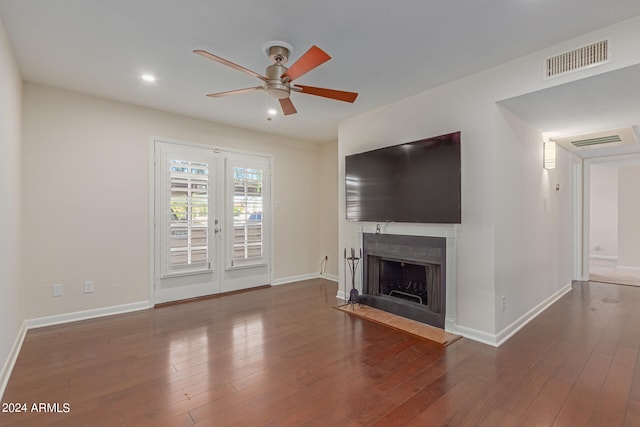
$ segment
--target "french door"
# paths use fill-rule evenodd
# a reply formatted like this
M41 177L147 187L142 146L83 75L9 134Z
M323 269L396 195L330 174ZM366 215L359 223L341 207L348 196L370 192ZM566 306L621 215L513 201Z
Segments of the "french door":
M154 274L153 299L155 304L209 295L263 285L270 284L271 259L270 158L204 147L154 141Z

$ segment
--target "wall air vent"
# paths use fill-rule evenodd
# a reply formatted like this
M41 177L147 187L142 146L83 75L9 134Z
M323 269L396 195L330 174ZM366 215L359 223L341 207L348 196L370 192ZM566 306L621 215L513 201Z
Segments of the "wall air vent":
M599 132L575 136L554 138L553 141L572 151L584 150L602 148L607 148L630 144L636 144L637 140L634 132L632 128L621 129Z
M554 78L567 73L583 70L595 66L604 64L610 62L610 41L606 39L586 46L545 59L545 78L548 79Z

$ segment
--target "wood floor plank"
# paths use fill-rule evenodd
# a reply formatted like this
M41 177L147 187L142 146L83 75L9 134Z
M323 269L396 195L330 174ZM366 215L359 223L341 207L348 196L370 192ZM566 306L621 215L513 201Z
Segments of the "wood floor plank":
M622 346L618 346L616 353L610 366L604 383L599 395L597 404L590 422L591 425L598 426L602 426L623 425L634 373L638 356L638 350Z
M636 360L636 368L633 376L626 414L625 415L625 427L636 426L640 425L640 353Z
M233 426L407 426L525 426L640 425L640 288L583 282L574 283L572 290L497 349L465 338L444 347L332 309L339 303L336 284L320 279L143 311L32 330L28 332L3 397L3 402L69 403L70 413L0 413L0 426Z
M573 427L580 426L586 426L591 418L594 407L597 403L598 396L605 379L612 360L612 356L594 351L581 372L581 374L577 381L573 386L564 404L553 425L554 427L569 426Z

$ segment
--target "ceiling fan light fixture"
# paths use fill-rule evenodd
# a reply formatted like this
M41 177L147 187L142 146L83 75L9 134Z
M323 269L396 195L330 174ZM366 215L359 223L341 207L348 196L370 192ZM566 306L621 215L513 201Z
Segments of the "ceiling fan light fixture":
M146 83L147 82L151 83L156 81L156 77L154 75L145 73L141 75L142 81L143 79Z

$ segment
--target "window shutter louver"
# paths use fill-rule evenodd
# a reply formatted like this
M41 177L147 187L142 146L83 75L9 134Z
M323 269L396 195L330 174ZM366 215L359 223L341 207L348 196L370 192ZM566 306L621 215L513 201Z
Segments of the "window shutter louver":
M231 168L233 183L233 229L231 263L231 267L262 262L264 241L263 204L264 200L263 187L263 178L264 170L255 168L248 168L237 166Z
M208 244L209 210L208 202L209 190L209 169L208 164L182 160L169 159L169 194L169 231L169 241L165 272L168 273L186 270L194 270L207 269L209 262Z

